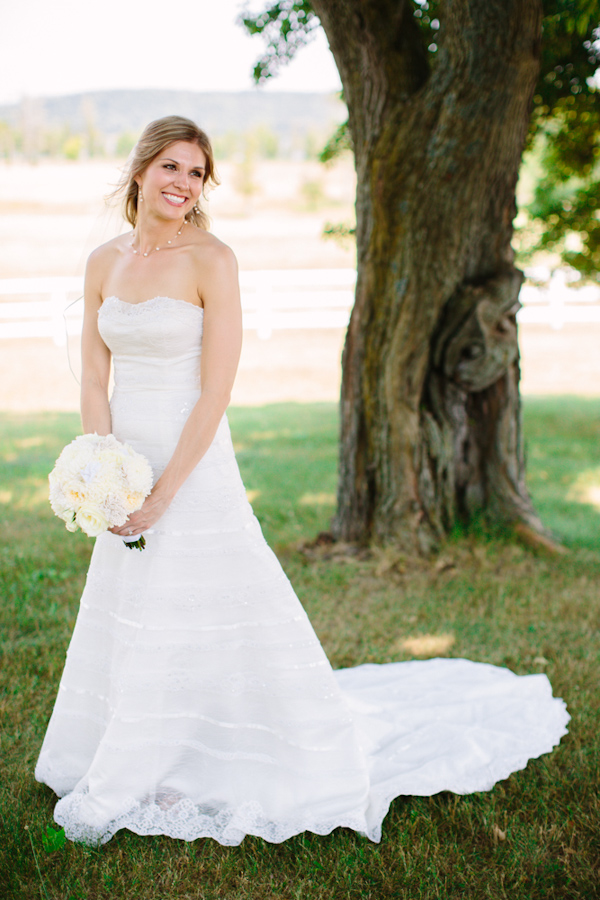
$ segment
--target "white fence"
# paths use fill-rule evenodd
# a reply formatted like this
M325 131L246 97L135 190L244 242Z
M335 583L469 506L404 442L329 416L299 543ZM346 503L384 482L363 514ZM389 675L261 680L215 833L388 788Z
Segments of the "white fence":
M0 298L23 296L43 298L32 301L21 300L15 302L0 300L0 339L40 337L51 337L56 345L64 345L66 341L66 328L68 323L69 333L80 333L82 317L79 316L67 321L65 317L65 309L74 297L78 296L82 290L82 279L73 277L45 277L43 278L13 279L0 280Z
M256 332L261 339L268 339L274 330L346 328L353 302L356 273L353 269L248 270L240 273L244 328ZM67 335L78 335L81 330L83 307L81 278L47 277L41 278L0 280L0 339L49 337L58 345L65 345ZM558 270L545 287L528 282L522 289L520 297L523 306L518 314L518 322L548 324L557 329L568 323L600 324L600 288L592 286L574 288L569 286L563 273Z

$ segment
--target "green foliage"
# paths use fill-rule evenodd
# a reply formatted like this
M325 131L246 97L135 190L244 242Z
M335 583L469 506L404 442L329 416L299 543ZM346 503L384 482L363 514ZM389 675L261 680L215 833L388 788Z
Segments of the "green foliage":
M300 193L304 201L305 207L308 211L316 211L322 205L326 198L321 181L316 179L306 179L300 186Z
M279 153L279 140L277 134L265 124L258 124L250 133L245 136L245 140L252 143L259 158L269 160L277 158Z
M247 158L269 160L278 158L280 154L280 146L278 134L267 125L261 123L244 132L230 130L216 137L213 142L216 157L221 160L229 160L233 159L239 162Z
M353 152L352 141L350 131L348 118L338 126L336 130L328 140L319 155L319 161L325 164L329 163L340 156L343 152L348 151Z
M121 133L117 139L116 148L116 155L120 158L124 158L128 157L137 142L138 136L135 132L127 130Z
M236 154L240 145L240 134L236 131L230 129L224 133L213 138L213 146L215 157L219 160L231 160Z
M255 149L252 141L246 141L245 143L243 156L237 164L234 179L234 184L237 192L249 200L254 195L259 191L259 186L256 180L255 163Z
M247 11L243 12L238 21L252 34L262 35L266 40L265 52L254 67L254 77L257 82L263 82L277 74L282 65L290 61L294 56L298 49L307 44L311 39L313 30L318 27L319 22L308 0L283 0L270 6L257 15L252 15Z
M14 153L16 142L16 136L14 131L8 123L0 119L0 157L10 159Z
M331 128L332 114L339 120L344 110L329 96L313 92L298 95L292 109L287 95L276 92L257 92L250 98L246 92L221 93L215 92L170 91L168 103L178 112L202 123L213 141L217 161L236 159L243 151L243 143L250 135L257 145L257 156L262 159L295 158L306 155L308 134L312 143L311 158L315 159ZM97 92L92 110L86 121L82 113L86 94L79 94L66 98L45 98L40 112L26 122L21 104L0 108L0 160L47 159L64 159L63 146L68 139L76 135L83 141L79 159L114 155L122 160L128 156L144 125L164 113L164 91L124 91Z
M600 20L600 3L596 0L545 0L544 7L541 71L534 99L531 136L533 137L543 124L565 110L577 112L577 104L573 103L572 97L588 97L596 91L589 82L600 62L600 48L597 43ZM588 138L593 135L593 128L588 131ZM568 135L562 136L568 143Z
M588 176L572 175L567 176L564 157L557 145L552 139L553 123L549 123L541 159L543 174L535 189L533 200L526 208L533 222L541 224L537 241L530 247L528 257L541 250L548 250L557 253L563 261L590 279L600 279L600 163Z
M346 246L349 240L355 240L356 232L356 226L346 223L333 223L329 222L324 226L323 233L323 237L332 239L342 246Z
M313 10L309 0L283 0L277 3L266 6L260 13L252 15L247 10L242 13L237 21L252 35L261 35L265 41L265 49L254 68L254 77L257 83L261 83L278 74L279 70L293 59L299 49L311 40L314 30L321 24ZM440 5L440 0L412 0L415 6L414 16L418 23L429 52L433 56L438 50L437 39L440 27L437 11Z
M80 135L72 135L67 138L64 143L62 148L64 157L69 160L76 161L79 157L83 148L83 141Z
M527 212L537 226L538 238L530 247L529 256L538 251L551 250L586 277L597 278L600 264L600 93L594 75L600 63L600 0L546 0L543 24L542 62L540 78L536 89L528 146L538 146L542 172Z
M469 796L399 797L384 821L382 843L374 844L344 828L325 836L304 833L278 846L250 837L240 847L223 847L208 839L188 842L121 831L107 845L92 849L62 840L51 816L57 797L33 779L33 769L57 688L93 542L81 534L68 534L47 503L47 474L60 450L80 429L76 414L0 415L0 471L2 514L0 521L0 621L4 657L0 672L2 738L0 896L18 900L151 900L429 900L506 900L561 900L599 896L597 789L600 765L598 666L600 662L598 580L600 573L600 513L584 489L599 484L600 401L571 398L527 399L524 411L531 489L544 517L572 549L560 560L533 554L507 538L491 539L471 534L454 535L436 560L416 561L395 556L392 551L360 557L341 547L332 557L297 547L327 526L335 504L337 417L335 404L292 404L231 409L230 420L243 477L266 535L276 549L335 666L411 658L406 640L445 638L448 655L508 666L521 674L547 672L556 695L565 698L573 718L561 745L489 791Z
M95 126L88 126L86 130L84 138L87 158L103 158L105 155L105 150L103 136Z
M46 852L51 853L64 848L66 841L66 836L63 828L57 830L48 825L46 828L45 832L42 832L42 844Z

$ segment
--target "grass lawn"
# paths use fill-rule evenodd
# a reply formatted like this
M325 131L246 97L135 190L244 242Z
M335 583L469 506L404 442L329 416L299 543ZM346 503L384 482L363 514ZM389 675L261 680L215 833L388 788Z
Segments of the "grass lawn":
M520 674L545 671L573 715L569 734L554 753L533 762L488 793L469 796L401 797L392 804L379 846L343 828L326 837L304 834L277 846L249 837L237 848L222 847L207 839L188 842L121 832L100 849L52 840L54 794L33 780L34 765L54 700L93 542L81 534L69 535L47 505L47 474L60 450L79 430L78 417L68 414L0 415L1 597L2 660L1 679L2 739L0 897L15 900L169 900L173 898L211 900L432 900L452 898L539 900L600 897L600 817L599 812L600 672L600 399L527 399L525 413L530 489L543 520L571 551L560 559L534 553L505 537L457 532L431 561L406 560L388 549L364 559L339 550L329 558L300 551L300 545L327 528L335 500L337 423L334 405L288 405L230 410L230 419L244 481L268 539L278 553L335 667L432 655L457 656L509 667Z

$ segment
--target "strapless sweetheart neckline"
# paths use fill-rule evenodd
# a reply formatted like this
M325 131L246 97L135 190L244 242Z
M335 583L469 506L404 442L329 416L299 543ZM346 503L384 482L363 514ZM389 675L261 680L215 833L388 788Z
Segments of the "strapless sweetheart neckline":
M198 311L202 313L204 312L204 308L188 301L183 300L163 295L158 295L149 299L137 302L133 302L125 301L114 294L104 298L101 308L108 301L116 301L124 305L134 307L146 305L156 301L165 300L173 303L182 304L198 310Z

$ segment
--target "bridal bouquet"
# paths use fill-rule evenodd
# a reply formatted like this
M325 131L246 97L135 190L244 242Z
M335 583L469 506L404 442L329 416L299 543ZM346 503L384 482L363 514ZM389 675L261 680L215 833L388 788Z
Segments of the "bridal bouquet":
M49 477L51 507L56 515L65 521L67 530L74 532L78 527L90 537L97 536L111 527L123 525L131 513L139 509L152 488L153 474L148 461L128 445L120 442L112 435L85 434L76 438L63 449ZM142 550L146 544L142 534L137 540L125 542L128 547Z

